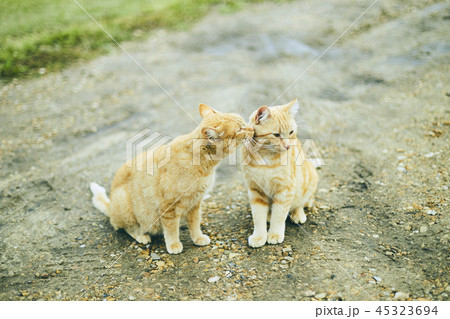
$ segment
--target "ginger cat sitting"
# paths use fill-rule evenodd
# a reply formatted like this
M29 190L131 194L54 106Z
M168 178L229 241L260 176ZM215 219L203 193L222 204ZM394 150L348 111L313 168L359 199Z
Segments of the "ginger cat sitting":
M242 168L248 189L254 225L254 233L248 238L250 247L262 247L265 243L274 244L284 242L285 224L288 213L295 223L303 223L307 220L303 207L311 207L313 203L313 198L318 182L318 175L314 165L310 162L305 160L301 165L295 163L301 152L301 145L296 135L297 127L294 117L298 109L296 99L285 105L270 107L262 106L250 116L250 121L253 125L254 131L253 144L242 148L243 159L249 159L248 163L243 163ZM269 212L271 204L270 228L267 234L267 220ZM260 157L253 156L251 151L254 146L259 147L257 153Z
M92 202L96 208L109 216L112 226L116 229L122 228L139 243L146 244L151 241L149 234L155 235L163 230L167 251L172 254L182 253L183 246L179 239L180 217L186 216L191 239L195 245L203 246L210 243L209 237L203 234L200 227L201 217L201 204L206 191L213 185L215 168L221 160L234 151L239 141L252 137L254 131L238 114L218 112L206 105L200 103L199 110L203 120L195 130L188 134L177 137L167 145L163 145L155 150L145 152L123 166L117 171L111 187L111 201L107 196L104 188L95 183L91 183L90 187L93 194ZM153 176L139 169L138 163L142 163L141 167L153 168L154 163L162 163L169 148L170 154L170 160L164 165L155 169ZM193 145L194 141L201 141L202 145L195 149ZM221 146L221 152L215 152Z

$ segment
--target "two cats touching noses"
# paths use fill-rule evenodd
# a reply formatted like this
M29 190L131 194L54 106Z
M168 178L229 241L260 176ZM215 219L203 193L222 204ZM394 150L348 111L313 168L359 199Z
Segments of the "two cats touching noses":
M113 180L109 199L104 188L93 182L89 185L93 194L92 202L95 207L108 216L114 229L123 229L139 243L146 244L151 243L151 236L163 233L167 250L171 254L182 253L183 246L179 238L180 221L182 217L186 218L190 236L194 244L200 246L208 245L211 239L201 231L201 206L203 198L213 185L215 169L220 161L235 151L240 144L246 144L241 148L242 158L246 159L245 165L241 165L248 191L254 226L253 233L248 239L249 246L256 248L265 245L282 243L284 239L286 218L290 217L294 223L304 223L306 219L304 208L310 208L313 204L313 197L317 187L318 175L314 164L305 160L299 166L297 160L302 151L300 143L297 138L297 125L294 118L298 110L298 102L294 100L287 104L269 107L263 106L254 111L247 124L240 115L233 113L222 113L204 104L200 104L199 109L202 121L192 132L177 137L168 144L143 153L120 167ZM138 168L137 163L143 164L143 168L163 160L169 147L172 158L150 175ZM206 143L197 154L191 145L194 139L204 139ZM199 165L193 165L193 156L200 157ZM220 142L221 152L216 152ZM258 150L256 156L252 150ZM267 230L267 221L271 224Z

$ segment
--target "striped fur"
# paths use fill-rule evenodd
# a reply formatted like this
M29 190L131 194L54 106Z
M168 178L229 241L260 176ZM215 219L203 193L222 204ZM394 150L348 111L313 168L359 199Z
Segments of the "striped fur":
M303 223L307 220L303 207L311 207L313 203L313 197L317 187L318 175L314 165L308 161L300 162L301 156L301 145L296 135L297 127L294 116L299 108L295 100L285 105L272 107L262 106L249 117L255 131L252 143L247 143L242 149L243 158L250 158L249 163L241 165L246 180L254 224L254 232L249 238L249 246L254 247L262 247L265 243L276 244L284 241L285 224L288 214L295 223ZM264 161L262 162L251 152L258 148L258 154ZM270 209L270 228L267 232L267 223Z

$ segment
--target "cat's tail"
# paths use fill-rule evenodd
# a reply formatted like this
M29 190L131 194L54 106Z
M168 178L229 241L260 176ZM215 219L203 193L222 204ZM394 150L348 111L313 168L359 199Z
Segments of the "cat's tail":
M110 203L110 201L106 194L106 190L95 182L91 182L93 183L90 183L90 189L93 194L92 201L94 207L101 211L103 213L108 216L108 210Z

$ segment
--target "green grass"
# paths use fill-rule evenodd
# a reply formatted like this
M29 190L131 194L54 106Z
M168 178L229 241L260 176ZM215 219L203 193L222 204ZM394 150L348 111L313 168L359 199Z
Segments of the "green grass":
M114 42L103 32L73 0L0 0L0 77L6 79L37 75L40 68L45 68L47 72L58 70L78 60L86 60L107 52L115 46ZM260 0L232 0L228 1L210 0L76 0L119 42L135 38L137 34L146 34L156 28L179 29L186 29L205 14L214 6L219 6L222 12L233 12L250 2L264 2Z

